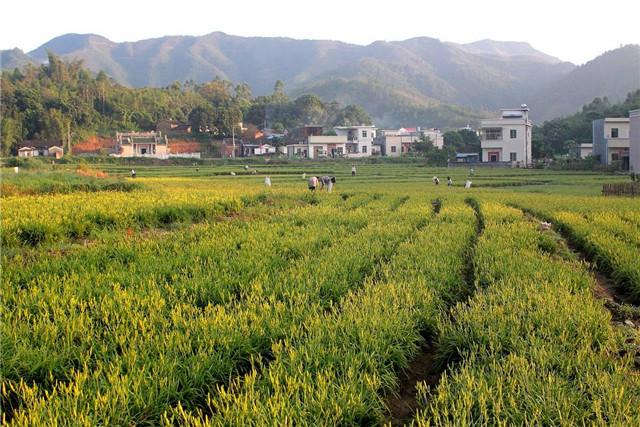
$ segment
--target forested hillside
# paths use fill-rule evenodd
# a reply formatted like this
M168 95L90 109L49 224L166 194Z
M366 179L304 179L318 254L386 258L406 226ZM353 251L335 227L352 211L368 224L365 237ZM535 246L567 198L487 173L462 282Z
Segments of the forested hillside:
M343 104L362 105L380 127L414 126L459 127L491 115L499 109L526 103L531 107L531 118L537 122L573 113L595 97L607 97L613 102L622 101L627 93L640 88L640 45L629 45L607 52L579 67L539 51L526 42L484 40L466 44L456 44L429 37L418 37L401 41L378 41L364 46L328 40L301 40L277 37L240 37L218 32L200 36L170 36L120 43L95 34L63 34L26 53L18 49L2 51L2 69L45 63L49 52L71 61L81 59L86 67L94 73L103 71L120 84L131 87L166 87L176 81L202 84L216 78L236 83L247 82L256 95L270 95L275 80L283 80L289 96L315 94L325 102L338 101Z
M542 126L534 127L533 140L534 157L550 156L554 154L565 154L572 146L582 143L590 143L592 139L592 124L593 120L609 117L628 117L631 110L640 108L640 89L628 94L624 102L612 103L606 98L596 98L590 103L582 107L582 110L571 116L545 121Z
M334 102L323 102L315 95L304 95L292 100L286 95L282 81L276 81L272 95L254 97L248 84L236 84L220 79L198 84L188 81L183 83L177 82L162 88L129 88L121 85L101 71L95 75L83 66L81 61L67 62L50 53L47 65L36 66L30 65L2 73L1 81L3 100L1 108L2 120L2 151L4 155L15 152L16 143L24 139L60 139L67 148L72 144L94 135L113 135L116 131L139 130L153 130L159 120L168 119L191 123L194 130L212 138L230 135L232 126L241 121L283 130L306 124L337 125L371 123L371 119L363 109L354 105L344 106Z

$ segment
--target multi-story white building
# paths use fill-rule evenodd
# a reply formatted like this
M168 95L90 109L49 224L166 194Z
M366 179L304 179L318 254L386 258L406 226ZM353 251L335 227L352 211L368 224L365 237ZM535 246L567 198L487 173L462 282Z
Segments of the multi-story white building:
M443 136L440 130L435 128L423 129L419 128L401 128L397 130L382 130L378 132L378 137L375 144L381 148L381 154L384 156L394 157L409 153L412 149L411 146L423 137L428 137L435 147L442 150L444 143Z
M308 135L305 142L287 145L287 153L289 158L311 158L309 159L343 157L347 150L347 138L345 135L339 136L313 135Z
M425 130L421 130L423 136L428 137L432 142L435 147L439 149L442 149L444 144L444 140L442 132L438 129L434 128L430 128Z
M625 162L629 157L629 118L605 118L592 121L592 126L593 132L592 136L593 140L593 155L599 157L602 164L608 165L614 162L620 161Z
M527 166L532 164L531 143L531 138L532 124L528 117L529 109L524 103L520 108L508 109L502 109L501 117L497 119L481 120L480 136L482 155L481 162L509 162L514 165Z
M630 172L637 174L640 174L640 109L629 111L629 164Z
M349 157L368 157L372 155L373 143L376 136L377 128L374 126L359 125L361 126L342 126L334 127L334 130L338 136L346 137L347 140L345 156Z

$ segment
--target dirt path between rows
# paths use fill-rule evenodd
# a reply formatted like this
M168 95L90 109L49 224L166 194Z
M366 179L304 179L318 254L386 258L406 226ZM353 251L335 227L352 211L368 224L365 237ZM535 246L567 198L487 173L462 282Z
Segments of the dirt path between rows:
M414 417L418 406L416 385L420 382L424 382L429 387L435 386L439 381L443 371L439 369L435 359L437 347L433 344L425 344L420 350L420 352L410 363L406 370L399 375L400 379L399 387L395 394L390 395L386 397L386 404L391 414L391 418L390 422L393 427L402 426L409 423Z
M417 397L417 384L423 383L431 390L435 389L441 378L446 368L436 360L438 348L437 337L429 337L425 341L407 368L398 374L399 384L396 392L385 396L385 401L390 413L388 424L395 427L410 424L415 417L419 404ZM476 233L469 247L469 256L461 276L467 287L467 295L461 296L461 300L468 298L472 295L475 288L475 280L473 258L476 244L482 232L484 225L479 206L475 200L469 199L466 203L474 209L476 216ZM435 199L432 203L435 214L439 213L442 203L441 199Z
M611 277L597 269L596 263L559 230L550 223L543 221L527 210L523 210L525 216L528 220L537 224L539 232L549 234L556 241L557 249L553 255L569 259L580 260L587 265L593 281L592 293L595 298L603 301L603 305L611 313L611 322L614 326L622 328L626 337L623 347L619 349L618 356L622 357L630 353L633 355L635 369L640 369L640 343L638 339L640 335L640 308L634 303L633 299L618 286Z

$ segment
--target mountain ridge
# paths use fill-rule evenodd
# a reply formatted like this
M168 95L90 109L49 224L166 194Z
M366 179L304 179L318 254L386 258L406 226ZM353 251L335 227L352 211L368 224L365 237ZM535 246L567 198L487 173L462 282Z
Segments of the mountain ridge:
M636 45L619 53L610 68L615 71L607 72L607 59L589 62L579 67L535 49L527 42L498 41L487 39L465 44L446 42L430 37L417 37L400 41L375 41L365 46L330 40L296 39L285 37L239 37L217 31L201 36L178 35L126 42L114 42L97 34L66 34L54 38L26 54L20 50L2 51L3 69L46 61L48 51L67 59L81 59L91 71L103 70L121 84L134 87L151 86L166 86L176 81L205 82L217 77L236 82L247 82L257 96L270 93L276 80L283 80L290 94L313 93L326 100L339 99L346 104L364 100L363 107L377 119L387 115L389 108L398 108L403 103L421 109L434 109L457 106L478 112L495 111L502 107L526 103L532 106L532 118L539 120L572 113L596 96L609 96L614 102L636 88L632 70ZM611 80L612 72L626 74Z

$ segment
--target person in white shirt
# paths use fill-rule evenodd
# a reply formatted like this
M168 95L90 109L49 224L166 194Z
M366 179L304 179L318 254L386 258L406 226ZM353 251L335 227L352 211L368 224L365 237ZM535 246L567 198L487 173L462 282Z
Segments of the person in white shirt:
M315 191L318 184L318 177L314 176L312 176L308 181L308 186L309 190L313 192Z

